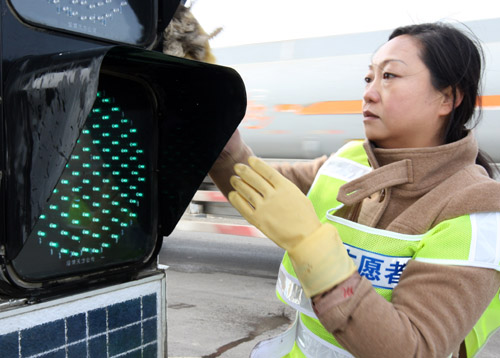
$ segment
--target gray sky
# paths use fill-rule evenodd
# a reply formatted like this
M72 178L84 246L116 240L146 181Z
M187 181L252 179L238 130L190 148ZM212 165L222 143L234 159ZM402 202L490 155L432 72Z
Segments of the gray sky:
M500 2L496 0L416 0L412 1L402 0L286 0L195 0L191 10L208 34L220 26L224 30L211 41L211 47L223 47L241 44L285 40L289 39L388 29L407 24L441 20L463 21L487 18L500 18Z

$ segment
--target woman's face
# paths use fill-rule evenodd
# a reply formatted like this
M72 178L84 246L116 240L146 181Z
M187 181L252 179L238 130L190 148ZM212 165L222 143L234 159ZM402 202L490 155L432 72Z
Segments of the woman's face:
M367 75L365 79L366 83L363 99L363 108L365 135L378 146L384 148L413 148L435 146L443 144L442 131L451 108L449 97L432 87L430 73L428 69L419 57L419 42L407 34L395 38L384 44L374 55Z

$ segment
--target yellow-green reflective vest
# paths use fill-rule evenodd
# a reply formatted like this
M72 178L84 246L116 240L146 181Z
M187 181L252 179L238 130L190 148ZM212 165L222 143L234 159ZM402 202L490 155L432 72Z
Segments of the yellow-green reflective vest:
M336 199L337 193L341 185L365 174L371 170L361 142L353 142L343 147L321 167L308 195L321 221L331 223L337 228L349 254L358 267L358 272L370 281L377 292L390 302L393 288L398 284L400 276L410 259L437 264L473 266L500 270L500 213L481 213L466 215L442 222L426 233L419 235L406 235L366 226L332 215L341 205ZM287 254L285 254L280 269L276 286L278 297L297 311L297 317L292 327L279 336L259 343L252 352L251 357L256 358L264 357L269 358L279 357L336 358L352 357L320 323L313 311L310 300L305 297ZM473 357L500 325L500 290L465 341L469 358Z

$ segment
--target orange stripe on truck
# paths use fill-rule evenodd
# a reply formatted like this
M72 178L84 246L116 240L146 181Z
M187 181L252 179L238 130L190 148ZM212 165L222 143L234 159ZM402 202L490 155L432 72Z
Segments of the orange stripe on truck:
M481 98L481 102L482 108L495 107L500 107L500 95L492 95L488 96L482 96Z
M277 112L291 112L302 115L319 115L342 114L362 114L362 100L347 100L345 101L328 101L318 102L305 106L294 104L284 104L276 105L274 109ZM500 107L500 95L491 95L487 96L482 96L481 99L482 108Z

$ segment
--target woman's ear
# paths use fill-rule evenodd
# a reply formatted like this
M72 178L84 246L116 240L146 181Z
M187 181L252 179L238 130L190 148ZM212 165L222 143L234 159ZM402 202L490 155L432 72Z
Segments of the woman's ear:
M460 89L456 88L455 91L455 96L453 94L453 90L451 86L446 87L442 92L443 98L443 100L440 113L442 116L447 116L451 113L453 109L458 107L461 103L463 99L463 93ZM454 96L455 98L455 103L453 103L453 102Z

